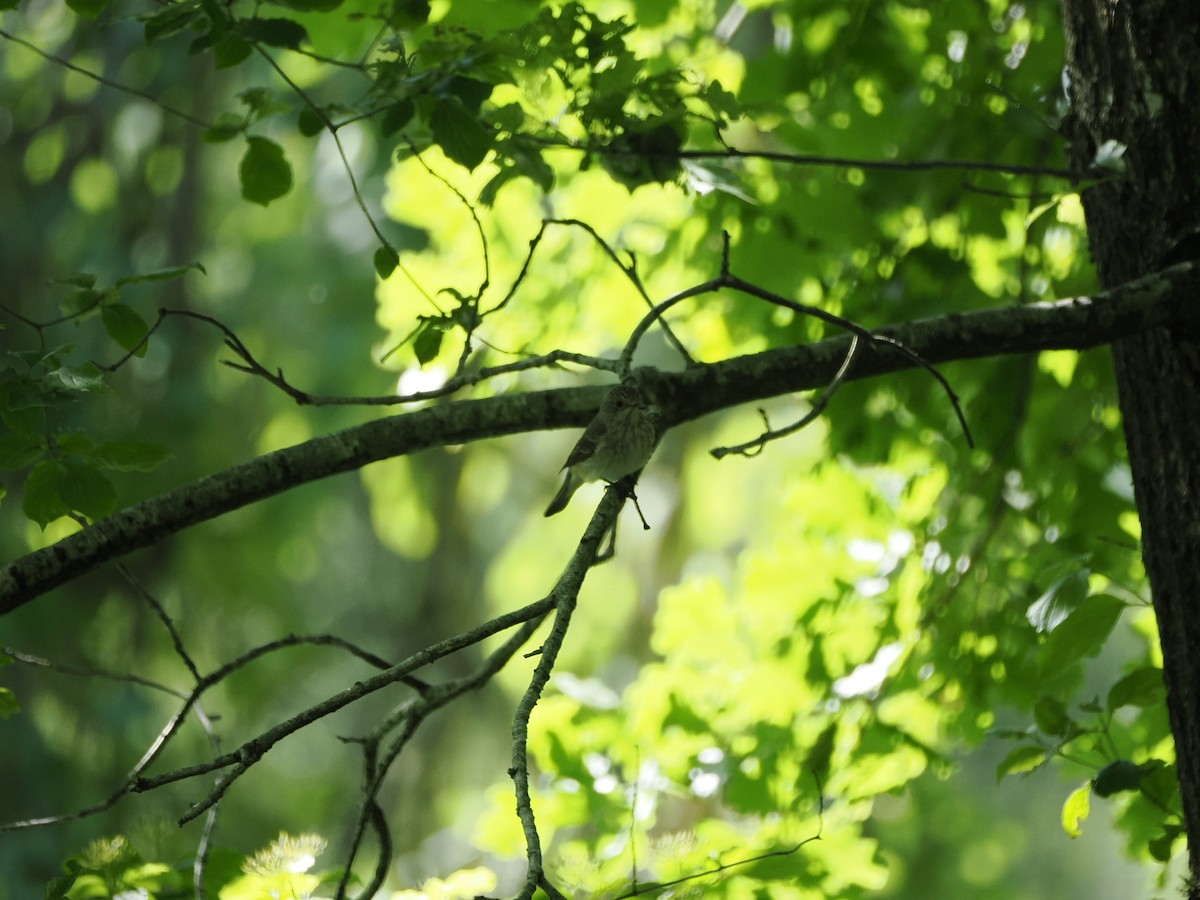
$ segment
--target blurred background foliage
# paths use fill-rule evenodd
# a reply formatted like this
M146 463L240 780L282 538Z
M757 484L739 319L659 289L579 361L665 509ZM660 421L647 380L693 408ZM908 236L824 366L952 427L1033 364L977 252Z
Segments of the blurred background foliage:
M890 161L955 160L1062 166L1062 30L1054 4L611 0L561 9L527 1L283 3L268 14L306 27L304 45L264 41L295 86L338 121L378 106L381 84L412 78L414 103L337 129L362 199L401 262L394 272L356 198L329 130L235 30L195 47L203 3L134 7L27 0L0 4L0 196L6 423L0 545L9 560L78 528L68 517L40 528L21 513L31 458L68 434L162 446L170 457L149 472L106 468L116 506L135 502L262 453L385 413L351 407L299 407L272 386L222 366L221 334L197 320L168 319L139 356L102 381L35 404L36 438L12 384L121 358L119 312L32 329L78 307L79 272L99 284L200 262L180 277L125 285L119 302L147 324L163 306L213 315L295 385L312 393L376 395L440 385L463 353L453 291L491 310L515 282L543 219L581 220L636 269L655 302L718 273L722 231L731 235L733 272L770 290L871 326L1076 294L1093 286L1078 200L1061 178L956 169L906 171L713 157L674 164L671 149L722 151L716 135L736 149ZM665 881L818 840L675 888L686 896L1043 898L1169 894L1178 817L1157 651L1108 356L1102 350L947 364L978 444L969 451L945 396L924 372L843 387L820 423L754 457L715 461L707 451L757 435L762 418L749 407L688 424L667 435L638 491L652 531L625 522L616 559L591 574L556 674L532 721L537 815L553 880L574 897L625 894L634 854L642 881ZM335 633L392 660L544 594L573 549L597 490L584 491L559 519L540 516L574 435L530 434L416 455L294 490L188 531L128 560L133 574L166 608L203 670L286 633ZM399 855L388 888L421 897L512 891L524 849L511 798L509 724L532 667L522 663L427 724L382 796ZM0 722L4 821L68 812L106 797L156 734L177 701L139 685L24 664L0 672L21 710ZM549 224L513 297L474 332L475 365L558 349L599 355L619 348L647 304L590 233L572 224ZM330 841L319 865L336 866L359 789L357 750L338 739L371 728L405 690L364 701L284 742L228 794L214 840L240 857L267 846L279 832L317 832ZM74 670L134 673L186 690L188 678L160 624L116 570L104 569L6 617L3 645ZM96 817L7 834L0 845L0 898L30 896L93 838L122 834L144 859L178 865L195 852L198 825L177 830L172 819L208 789L200 782L130 798ZM227 749L366 674L364 665L327 647L279 652L225 682L204 700ZM718 293L675 307L670 323L697 360L712 361L824 337L827 326L744 297ZM167 108L216 125L255 118L248 132L283 150L291 191L246 203L245 140L203 130ZM580 384L585 371L541 370L482 383L474 395ZM158 768L190 764L213 752L200 729L188 727ZM1088 785L1119 760L1141 767L1111 792ZM610 54L572 52L571 14ZM680 359L657 337L638 361L676 369ZM803 414L804 398L764 403L773 423ZM429 678L467 672L479 651L439 663ZM371 84L329 58L377 61ZM20 41L127 87L120 91L41 55ZM379 40L381 14L400 30L401 49ZM51 366L27 355L68 343ZM193 17L174 34L161 27L170 14Z

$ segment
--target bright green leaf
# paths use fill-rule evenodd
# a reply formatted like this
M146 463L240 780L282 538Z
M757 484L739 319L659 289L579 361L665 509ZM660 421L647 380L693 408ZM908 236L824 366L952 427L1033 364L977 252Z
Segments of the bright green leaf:
M996 775L998 781L1007 775L1030 772L1042 765L1048 757L1047 752L1042 747L1035 745L1026 745L1013 748L997 766Z
M292 169L286 158L282 147L274 142L263 137L249 137L247 150L242 159L239 169L243 197L247 200L265 206L291 191L293 181Z
M1061 818L1063 829L1070 838L1078 838L1082 833L1082 824L1088 817L1090 810L1090 803L1091 783L1086 783L1071 793L1063 805Z

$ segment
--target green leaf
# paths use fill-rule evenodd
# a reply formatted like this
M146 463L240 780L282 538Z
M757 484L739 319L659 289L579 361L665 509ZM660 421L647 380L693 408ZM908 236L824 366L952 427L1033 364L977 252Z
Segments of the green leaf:
M253 18L240 23L244 34L252 40L257 41L273 46L297 49L302 41L308 41L308 34L303 25L290 19L282 18Z
M407 125L416 112L416 107L413 101L409 99L403 99L393 104L385 110L381 118L380 125L381 133L385 136L391 136Z
M419 363L423 366L437 357L444 334L444 324L438 321L431 320L426 322L417 335L413 343L414 352Z
M375 270L381 280L386 280L395 270L399 263L398 253L392 248L388 246L381 246L375 251L373 259Z
M814 773L820 782L825 783L828 779L831 758L834 748L838 730L838 722L832 721L820 734L809 751L803 766L806 771Z
M67 0L67 6L78 15L89 19L93 19L99 16L109 5L109 0Z
M703 89L702 96L714 113L727 119L735 119L741 116L742 112L737 100L736 95L725 89L719 80L714 80Z
M23 468L31 464L40 457L43 451L41 444L26 435L13 433L0 436L0 471L9 471Z
M149 343L144 341L149 328L140 315L127 305L114 302L103 307L101 311L102 322L108 335L126 351L136 351L137 357L144 357Z
M1047 761L1048 755L1045 749L1036 745L1025 745L1012 749L998 765L996 770L997 782L1008 775L1033 771Z
M104 442L92 449L87 456L99 466L116 471L134 471L145 472L154 469L171 456L168 449L161 445L148 442L130 441L126 442Z
M171 280L177 279L192 271L198 271L203 274L207 274L206 270L200 262L195 262L187 265L155 270L140 274L121 278L115 283L118 288L133 284Z
M214 118L212 127L201 133L201 140L207 143L221 143L233 139L243 132L248 123L245 117L232 113L220 113Z
M31 395L32 399L23 406L19 406L17 401L10 399L8 408L0 405L0 418L9 429L28 442L40 446L44 438L42 434L43 428L44 408L49 402L42 400L40 385L36 391L31 385L24 393Z
M482 102L490 96L494 89L494 85L477 79L458 76L454 76L442 85L442 91L446 94L458 98L471 115L477 116Z
M269 89L260 87L252 87L237 93L238 100L247 107L250 112L252 121L257 121L267 116L289 111L291 107L287 105L276 97L275 93Z
M44 529L47 524L65 515L70 511L60 494L59 485L66 472L62 464L52 460L43 460L33 467L25 482L22 507L25 515Z
M344 0L270 0L277 5L303 12L329 12L338 8Z
M63 864L64 874L55 877L46 886L44 896L45 900L64 900L68 897L68 893L82 873L82 868L76 859L69 859Z
M94 288L97 280L96 274L87 272L78 272L54 279L52 283L69 285L85 289L89 289Z
M1109 595L1094 595L1089 597L1051 632L1044 642L1039 653L1039 668L1044 678L1057 675L1082 658L1098 653L1115 626L1126 604L1122 601Z
M96 392L104 389L103 374L98 367L90 362L80 366L62 366L52 371L47 374L47 382L56 386L60 386L72 392Z
M92 309L101 303L109 292L87 288L83 288L70 294L63 298L59 305L64 315L73 316Z
M299 132L306 137L312 137L324 130L325 124L320 115L310 107L305 106L299 113L297 119L297 127Z
M1066 732L1070 724L1065 705L1060 701L1052 697L1042 696L1036 703L1034 709L1034 717L1038 727L1045 735L1062 735Z
M239 64L251 55L253 51L252 45L241 36L232 32L228 32L220 37L212 46L215 68L220 69L230 68Z
M59 493L62 500L71 510L81 513L91 519L97 520L111 513L116 507L116 493L112 485L96 466L79 462L64 463L58 486Z
M1091 783L1096 795L1100 797L1107 797L1120 792L1137 790L1141 783L1144 773L1142 767L1128 760L1117 760L1104 767L1096 776Z
M95 442L86 434L82 432L66 432L57 436L55 443L58 453L62 455L80 455L88 453L94 448Z
M293 181L292 169L286 158L282 147L274 142L263 137L249 137L247 150L242 159L239 170L243 197L247 200L265 206L291 191Z
M1166 825L1162 834L1150 840L1147 846L1152 857L1159 862L1167 862L1172 858L1174 845L1183 832L1179 826Z
M198 5L190 3L179 3L164 7L156 13L138 16L144 27L144 40L148 44L177 33L202 20L203 14Z
M21 0L0 0L0 10L15 9L19 4Z
M1162 705L1165 701L1165 685L1161 668L1151 666L1134 670L1123 677L1110 689L1107 699L1106 710L1113 711L1124 706L1148 707Z
M493 137L483 126L477 117L469 111L457 97L447 97L440 100L434 108L429 122L434 141L441 147L446 156L469 170L474 170L484 159L492 147Z
M1090 812L1090 802L1091 784L1087 783L1074 791L1069 795L1062 808L1062 826L1067 835L1072 838L1078 838L1082 833L1082 824L1087 818Z
M0 687L0 719L6 719L20 712L20 706L13 691L11 689Z
M429 0L393 0L391 7L390 23L398 29L411 29L426 23L431 11Z

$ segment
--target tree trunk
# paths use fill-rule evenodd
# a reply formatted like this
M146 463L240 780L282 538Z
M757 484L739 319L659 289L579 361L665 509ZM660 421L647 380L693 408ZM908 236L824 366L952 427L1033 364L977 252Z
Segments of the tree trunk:
M1070 112L1064 125L1075 167L1086 170L1099 148L1110 140L1126 146L1124 173L1083 193L1092 253L1103 285L1111 287L1173 263L1200 258L1200 6L1193 0L1065 0ZM1200 636L1200 350L1200 335L1158 329L1114 343L1113 348L1124 425L1142 528L1143 552L1161 637L1170 721L1175 739L1191 871L1189 898L1200 900Z

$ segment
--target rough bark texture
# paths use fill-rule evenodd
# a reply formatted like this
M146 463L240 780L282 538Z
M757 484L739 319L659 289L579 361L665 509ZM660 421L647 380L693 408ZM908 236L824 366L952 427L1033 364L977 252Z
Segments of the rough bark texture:
M1191 0L1067 0L1065 5L1071 110L1066 125L1074 165L1085 169L1099 147L1111 139L1126 145L1127 174L1084 192L1092 251L1103 284L1108 288L1178 261L1200 257L1200 18L1200 5ZM1200 627L1200 345L1197 333L1157 329L1113 343L1113 353L1143 535L1143 552L1160 629L1170 718L1175 740L1192 874L1188 897L1200 900Z

